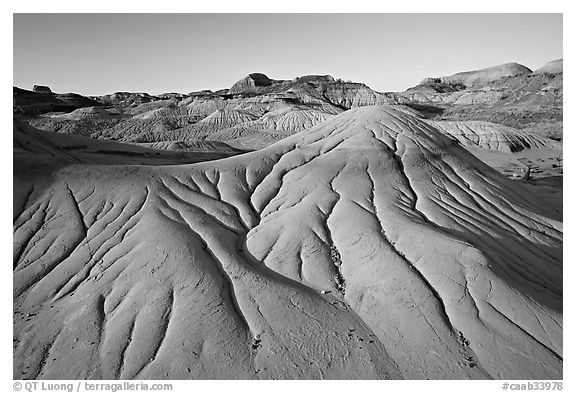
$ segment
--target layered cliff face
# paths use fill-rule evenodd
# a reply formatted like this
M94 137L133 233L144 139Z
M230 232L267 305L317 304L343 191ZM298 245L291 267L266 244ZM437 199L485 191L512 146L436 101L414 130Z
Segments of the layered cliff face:
M14 212L14 378L67 379L163 379L270 379L291 378L328 379L445 378L562 379L562 217L527 190L487 167L432 124L394 107L380 105L351 109L258 151L215 161L166 166L121 165L109 158L65 149L65 142L47 144L37 139L47 134L26 128L27 143L15 143ZM111 142L92 141L92 150ZM48 134L66 140L78 136Z
M513 63L476 71L455 74L451 76L435 78L427 78L419 85L400 93L430 118L446 120L481 120L494 122L519 129L545 137L561 140L563 123L563 81L562 60L555 60L533 72L526 67Z

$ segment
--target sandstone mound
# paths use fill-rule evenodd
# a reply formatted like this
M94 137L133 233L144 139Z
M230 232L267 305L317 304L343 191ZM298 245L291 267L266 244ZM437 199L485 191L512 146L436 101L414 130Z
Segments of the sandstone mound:
M174 123L176 128L178 128L198 121L207 116L204 114L197 114L192 112L185 106L170 102L160 105L153 109L142 112L133 116L132 119L143 120L162 120Z
M168 141L182 139L181 133L178 130L184 125L172 119L160 118L153 118L149 119L128 119L114 125L114 126L101 130L95 134L96 138L101 139L110 139L122 142L137 142L142 143L149 142Z
M144 116L148 113L153 113L159 110L170 110L178 104L179 100L174 98L166 100L155 100L147 102L140 103L134 102L127 108L125 108L124 112L134 116L136 118L139 116Z
M225 100L220 97L201 97L199 98L193 97L182 101L179 105L185 106L190 114L205 117L213 113L218 110L230 109L237 104L236 103Z
M551 141L546 139L499 124L482 121L427 121L433 126L458 140L463 146L477 146L491 150L497 150L507 152L518 152L526 149L548 147L552 146Z
M72 120L80 120L89 118L92 119L107 119L111 117L111 113L105 109L99 106L95 106L91 107L83 107L75 110L69 113L56 116L52 117L67 119Z
M192 141L166 141L147 143L140 143L137 145L151 148L174 151L182 151L211 152L222 152L239 153L241 151L232 147L225 143L216 141L199 141L196 140Z
M247 76L234 84L229 90L229 94L235 94L244 92L252 90L257 87L268 86L272 84L272 80L268 78L265 74L259 73L252 73Z
M279 104L270 106L271 111L267 111L260 117L254 120L241 123L229 128L223 128L214 132L209 132L203 134L206 139L212 141L222 141L237 147L247 149L258 149L267 146L295 133L305 130L317 124L321 123L334 116L334 114L310 108L302 105ZM249 108L254 111L254 106L250 105Z
M259 151L208 163L167 167L75 165L54 170L49 177L15 176L14 241L14 379L67 379L193 379L230 378L251 379L492 378L515 379L562 379L562 222L539 201L479 161L438 130L422 120L382 105L353 109Z
M13 129L14 160L18 167L14 172L26 176L31 176L27 169L32 168L33 173L72 164L107 164L118 165L127 164L150 165L164 165L189 163L228 157L243 152L229 146L224 143L212 142L189 144L181 143L180 148L150 144L127 144L104 140L97 140L80 135L69 135L39 130L15 119Z
M250 113L245 111L233 110L217 110L198 123L204 127L214 131L235 126L235 125L254 120L258 118L258 117Z
M559 59L547 63L543 66L532 73L536 75L541 74L555 74L562 73L563 71L563 59Z
M165 137L164 140L180 140L185 141L210 139L210 136L222 130L226 130L238 125L256 120L257 116L247 111L231 109L219 109L196 123L174 130ZM231 137L223 141L233 138Z
M268 113L261 117L259 120L265 128L277 130L289 131L295 133L311 127L332 117L333 115L306 107L297 109L295 108L286 107Z

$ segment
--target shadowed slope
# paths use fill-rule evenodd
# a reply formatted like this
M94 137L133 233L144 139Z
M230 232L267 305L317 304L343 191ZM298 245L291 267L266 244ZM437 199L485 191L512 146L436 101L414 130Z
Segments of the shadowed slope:
M518 378L557 379L562 377L562 223L538 203L424 121L382 105L353 109L259 151L217 161L169 167L109 166L69 167L58 171L45 191L29 194L14 214L15 378Z

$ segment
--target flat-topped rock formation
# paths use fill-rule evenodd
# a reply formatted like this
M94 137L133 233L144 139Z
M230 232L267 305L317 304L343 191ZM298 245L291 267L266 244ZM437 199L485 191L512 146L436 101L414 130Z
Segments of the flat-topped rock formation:
M512 77L531 74L533 72L529 68L517 63L508 63L473 71L460 72L453 75L435 78L425 78L420 84L427 84L433 82L438 82L450 85L462 85L469 87L479 86L508 77Z

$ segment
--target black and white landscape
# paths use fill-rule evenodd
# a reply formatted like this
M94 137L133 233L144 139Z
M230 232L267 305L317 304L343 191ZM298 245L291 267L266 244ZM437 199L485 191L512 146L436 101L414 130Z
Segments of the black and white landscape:
M561 58L532 69L514 62L446 76L433 76L402 92L377 92L360 81L343 81L336 75L304 75L288 80L275 79L273 73L252 73L225 89L156 95L133 91L94 96L55 92L48 86L14 87L13 172L13 378L19 379L562 379L563 345L562 175L563 67Z

